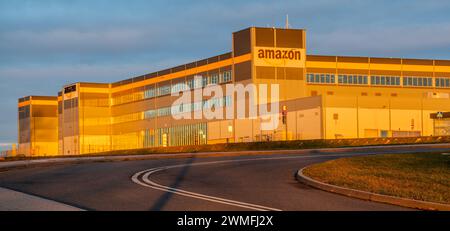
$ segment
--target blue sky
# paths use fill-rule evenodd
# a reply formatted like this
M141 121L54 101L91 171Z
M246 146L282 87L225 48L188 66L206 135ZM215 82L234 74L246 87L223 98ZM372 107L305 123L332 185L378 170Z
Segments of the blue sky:
M291 27L307 29L308 54L404 57L450 59L450 1L415 1L350 0L280 1L152 1L131 0L115 1L98 0L58 1L44 0L36 1L0 0L0 92L2 113L0 117L0 148L17 140L17 98L28 95L55 95L62 85L77 81L110 82L150 72L226 52L231 51L231 32L251 26L284 26L285 15L289 14Z

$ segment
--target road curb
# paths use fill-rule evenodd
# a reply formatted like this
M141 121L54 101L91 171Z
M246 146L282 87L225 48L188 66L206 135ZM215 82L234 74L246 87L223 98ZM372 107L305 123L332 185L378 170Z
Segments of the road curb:
M389 204L418 209L425 210L431 210L450 211L450 204L445 204L430 202L416 200L398 197L379 194L370 192L347 188L339 186L329 184L315 180L303 174L303 170L307 168L307 166L297 171L296 177L297 181L305 184L325 191L360 199Z

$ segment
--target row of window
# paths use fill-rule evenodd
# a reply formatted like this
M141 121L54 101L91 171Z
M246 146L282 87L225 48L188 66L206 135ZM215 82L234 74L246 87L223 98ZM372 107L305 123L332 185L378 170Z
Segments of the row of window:
M330 83L334 84L335 82L335 75L333 74L320 74L314 73L316 74L310 73L308 73L307 76L307 82L310 83Z
M432 78L426 77L404 77L403 80L403 85L406 86L422 86L431 87L432 85Z
M398 76L371 76L371 85L376 85L393 86L400 86L400 77Z
M205 87L209 84L209 85L213 85L218 84L231 82L232 78L231 77L231 71L224 71L226 72L212 74L208 76L198 76L200 77L190 79L185 82L180 82L173 85L167 85L161 86L157 88L149 88L144 91L144 98L146 99L161 96L167 95L171 94L172 89L179 92L185 90L188 86L188 89L194 89L198 88Z
M109 99L107 98L82 98L84 99L80 102L84 105L82 106L93 107L109 107Z
M152 110L148 110L144 112L144 118L147 119L158 117L168 116L174 114L178 114L190 112L197 111L201 110L205 108L222 107L227 107L231 105L231 96L226 96L222 98L213 98L208 100L187 104L173 105L175 106L161 108Z
M436 78L435 81L435 85L436 87L449 88L450 86L450 78Z
M401 86L400 76L384 76L374 75L370 77L370 85L393 86ZM351 75L343 74L338 76L338 84L351 85L367 85L369 84L367 75ZM307 76L307 83L331 84L335 83L335 74L330 74L308 73ZM432 77L403 77L403 85L406 86L432 87ZM437 87L450 88L450 78L435 78L435 86Z
M339 75L338 78L338 82L339 84L358 85L364 85L368 84L368 77L364 75Z
M139 112L133 113L117 116L112 117L112 123L114 124L127 122L145 119L151 119L157 117L161 117L190 112L197 111L201 110L205 108L209 108L210 109L220 107L227 107L231 105L231 96L226 96L222 98L214 98L207 100L189 104L184 104L176 105L169 107L164 107L152 110L148 110L144 112Z
M142 120L143 118L142 112L135 112L137 113L133 113L117 116L112 117L112 124L122 123L127 122L139 120Z
M135 101L145 99L147 99L160 96L169 95L171 94L172 88L176 91L183 91L187 86L189 89L193 89L207 86L209 84L213 85L216 84L227 83L232 81L232 76L231 71L223 71L225 72L211 74L208 76L200 76L200 80L194 79L190 79L184 82L177 83L173 85L168 84L168 85L159 86L158 88L151 86L147 86L143 92L135 92L127 94L121 95L116 96L112 98L112 105L116 105Z
M350 75L345 74L341 75L338 75L338 83L341 84L347 84L351 85L353 84L357 85L362 84L368 84L368 80L367 76L363 75ZM335 82L335 75L333 74L324 74L312 73L308 73L307 76L307 82L310 83L332 84L336 83Z
M131 102L139 100L142 100L144 97L142 91L138 91L140 92L134 92L126 94L119 95L117 96L113 96L111 100L111 105L116 105Z

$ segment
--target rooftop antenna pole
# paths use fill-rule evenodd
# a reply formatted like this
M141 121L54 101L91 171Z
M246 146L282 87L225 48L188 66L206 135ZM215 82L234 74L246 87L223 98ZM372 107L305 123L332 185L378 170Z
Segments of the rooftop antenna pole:
M285 24L286 29L289 29L289 21L288 14L286 14L286 26Z

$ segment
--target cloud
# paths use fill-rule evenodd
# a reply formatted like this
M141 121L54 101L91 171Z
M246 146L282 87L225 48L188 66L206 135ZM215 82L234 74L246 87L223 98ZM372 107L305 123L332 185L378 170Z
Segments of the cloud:
M153 48L157 48L165 40L160 36L164 36L164 32L155 29L153 34L149 28L131 28L115 27L117 28L95 29L86 29L58 28L47 30L25 30L11 31L0 34L0 49L4 54L27 55L38 54L46 56L54 54L68 54L91 55L101 53L107 54L118 53L127 53L136 52L142 49L149 50Z
M43 66L32 66L4 68L0 68L0 78L8 78L8 76L14 76L13 81L27 80L36 81L48 80L49 81L71 80L76 82L81 81L100 81L111 82L115 79L124 79L156 71L163 67L168 67L178 65L180 60L176 59L171 60L163 60L150 64L133 64L111 65L81 65L77 64L71 65Z
M413 55L419 52L428 51L435 52L436 49L450 48L450 23L446 24L412 25L397 27L367 28L351 28L319 33L311 33L309 36L309 43L313 53L329 54L348 55L360 54L366 56L370 55L387 56ZM448 54L442 58L449 58Z
M63 1L52 0L32 1L0 1L0 91L2 114L0 118L0 142L8 143L17 138L17 97L33 94L54 95L65 84L81 81L112 82L155 71L207 57L231 50L231 32L251 26L284 26L285 15L289 14L291 27L306 28L308 37L308 52L316 54L432 58L450 59L450 28L450 1L427 1L409 0L389 1L327 0L305 1L294 0L278 1L190 1L153 1L139 0L129 1L85 0Z
M149 35L145 30L121 28L116 28L112 29L86 30L61 29L57 29L45 31L21 30L8 33L1 36L2 41L6 43L0 48L6 50L9 48L11 50L35 48L40 50L57 49L61 50L62 49L74 47L86 49L84 50L87 51L94 49L98 50L107 49L116 49L120 50L134 47L138 41L142 41L145 37Z

